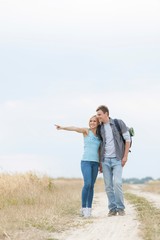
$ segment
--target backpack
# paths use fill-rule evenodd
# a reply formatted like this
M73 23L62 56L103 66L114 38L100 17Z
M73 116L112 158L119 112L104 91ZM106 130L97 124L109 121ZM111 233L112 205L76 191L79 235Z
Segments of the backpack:
M121 129L119 123L117 119L114 119L114 122L116 127L124 142L125 142L124 138L123 137ZM129 128L130 127L127 127L129 132L131 141L130 144L130 149L132 145L132 138L135 134L133 127ZM128 151L131 152L131 150Z

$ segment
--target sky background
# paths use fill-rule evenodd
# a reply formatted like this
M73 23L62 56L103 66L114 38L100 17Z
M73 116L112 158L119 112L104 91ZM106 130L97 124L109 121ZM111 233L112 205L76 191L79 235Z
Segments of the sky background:
M80 164L83 148L83 135L73 132L57 131L53 124L68 126L88 127L88 119L96 113L96 108L102 104L109 106L111 117L122 119L129 126L135 128L135 136L133 140L132 151L129 155L128 162L123 171L123 178L135 177L140 178L150 176L156 179L160 177L160 63L160 0L136 0L132 1L124 0L83 0L79 1L75 0L0 0L0 172L10 172L8 173L31 171L49 175L54 178L61 177L81 177Z

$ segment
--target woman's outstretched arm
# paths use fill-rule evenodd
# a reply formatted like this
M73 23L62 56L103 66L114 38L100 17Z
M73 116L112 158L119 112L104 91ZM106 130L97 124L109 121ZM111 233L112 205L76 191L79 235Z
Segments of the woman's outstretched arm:
M88 129L86 128L82 128L71 126L67 127L63 127L59 125L56 125L55 123L55 125L57 129L57 130L61 130L74 131L80 133L82 133L86 135L88 134Z

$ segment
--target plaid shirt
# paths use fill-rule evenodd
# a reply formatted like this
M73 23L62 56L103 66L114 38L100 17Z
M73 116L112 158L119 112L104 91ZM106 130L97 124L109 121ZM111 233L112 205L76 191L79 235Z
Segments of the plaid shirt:
M116 157L118 160L122 160L122 159L124 155L125 146L121 136L118 131L116 127L113 119L111 118L110 117L109 123L112 129L114 142L115 147L115 151ZM100 133L102 140L100 147L100 160L101 162L104 161L105 149L106 140L104 126L102 122L100 129ZM124 133L128 131L128 129L126 125L122 120L118 120L121 130L122 133Z

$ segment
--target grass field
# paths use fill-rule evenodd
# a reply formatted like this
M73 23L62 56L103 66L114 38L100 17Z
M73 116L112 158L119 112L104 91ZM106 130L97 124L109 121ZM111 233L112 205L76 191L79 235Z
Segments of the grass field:
M144 191L148 191L148 192L160 194L160 181L155 181L157 180L150 182L149 183L144 185L143 188Z
M19 239L11 236L18 231L28 231L32 230L47 232L60 232L72 226L76 226L77 222L76 220L78 215L81 204L81 191L83 184L82 179L53 179L47 176L38 176L33 173L28 173L24 174L0 174L0 239L4 240L9 239ZM159 238L154 238L155 229L160 236L160 215L159 211L151 206L145 199L139 198L131 194L126 195L126 197L131 203L135 205L136 209L139 214L140 218L139 218L143 225L142 231L145 234L142 234L146 240L156 240ZM160 182L153 182L155 183L150 183L143 186L143 190L159 193L160 186ZM95 192L99 192L104 191L103 179L98 179L95 186ZM126 192L129 188L129 184L123 188ZM148 238L145 236L151 236ZM48 240L50 239L44 238Z
M63 179L52 179L46 176L41 177L31 173L21 175L19 174L9 175L11 174L1 174L0 177L0 239L3 239L4 236L9 234L9 233L18 229L25 229L34 227L42 230L53 231L60 231L67 227L67 226L71 224L70 217L76 214L80 206L80 192L82 185L82 180L78 179L65 180Z

